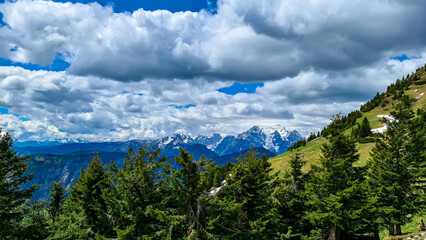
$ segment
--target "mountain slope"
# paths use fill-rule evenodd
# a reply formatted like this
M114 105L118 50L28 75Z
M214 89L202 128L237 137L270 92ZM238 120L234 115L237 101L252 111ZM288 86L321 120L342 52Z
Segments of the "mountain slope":
M249 149L253 147L261 147L270 151L276 154L280 154L284 152L291 146L298 141L302 140L304 138L296 131L289 132L282 127L274 128L261 128L257 126L253 126L253 127L246 131L236 136L228 136L223 139L218 145L214 151L219 155L225 155L243 151Z
M216 133L211 136L205 136L201 135L194 138L180 133L154 140L134 140L122 142L95 142L73 143L50 145L35 144L31 142L24 142L15 145L15 149L20 155L43 154L52 154L56 155L67 154L80 151L124 152L127 152L129 148L136 149L147 144L153 149L160 148L166 156L172 157L179 154L179 146L185 149L190 148L198 148L197 152L199 156L203 155L213 157L239 152L255 147L262 147L276 154L283 153L296 142L304 138L296 131L289 132L284 127L272 128L262 128L255 126L235 137L230 135L223 138L220 134ZM190 146L198 145L194 147Z
M306 146L300 147L269 159L275 172L289 170L289 163L292 155L296 153L302 153L302 159L307 162L303 169L305 172L313 165L318 164L321 156L321 146L325 143L327 143L327 139L322 136L311 141L307 142ZM378 115L390 115L390 113L394 108L396 104L398 96L398 91L394 93L391 85L381 98L376 97L375 99L379 99L372 109L368 109L368 111L362 111L362 116L355 121L359 124L365 116L370 121L370 125L372 129L378 128L382 127L381 119L383 118ZM414 99L413 107L414 113L419 109L426 109L426 64L425 67L418 69L415 74L411 75L410 78L412 82L404 92L407 95ZM369 143L358 143L357 145L360 158L356 165L364 166L370 157L370 153L375 144L373 141ZM350 135L352 130L350 128L345 130L345 134ZM399 80L400 83L405 81L404 80ZM374 102L373 99L369 102Z

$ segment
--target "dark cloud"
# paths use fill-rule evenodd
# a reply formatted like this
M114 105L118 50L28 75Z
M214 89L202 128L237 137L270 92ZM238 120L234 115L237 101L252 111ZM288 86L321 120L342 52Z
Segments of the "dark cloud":
M50 64L60 54L71 64L68 73L83 76L97 76L125 82L147 79L189 79L200 78L249 82L276 80L297 75L311 69L323 71L342 71L370 65L382 61L391 55L425 48L426 30L423 25L426 20L424 1L395 1L367 0L350 2L321 0L316 2L265 0L257 1L235 0L224 0L220 5L215 15L202 11L198 13L158 11L151 12L140 10L131 14L118 14L99 5L66 4L44 1L21 1L1 4L0 9L8 26L1 27L0 56L19 62L29 62L44 65ZM9 51L12 45L16 51Z

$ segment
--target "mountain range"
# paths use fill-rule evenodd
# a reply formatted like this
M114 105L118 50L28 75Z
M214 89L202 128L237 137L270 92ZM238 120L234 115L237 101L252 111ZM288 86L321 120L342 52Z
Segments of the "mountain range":
M272 128L262 128L255 126L242 133L235 136L230 135L226 136L216 133L210 136L199 136L193 137L180 133L154 140L136 140L117 142L86 142L82 141L66 143L64 145L61 141L45 142L16 142L14 149L21 155L32 155L28 162L28 173L35 172L34 178L25 184L30 187L32 184L43 185L34 193L33 198L38 200L45 199L49 191L49 186L52 181L63 181L69 189L74 180L80 176L80 168L84 169L97 153L104 164L108 164L112 160L120 167L130 147L135 150L142 146L147 146L152 149L162 148L162 153L172 159L179 154L179 148L182 148L191 153L196 161L203 156L214 161L218 165L223 165L243 155L251 149L262 155L265 154L270 157L283 153L292 145L303 138L297 131L287 131L284 127Z
M194 137L179 133L169 136L154 140L134 140L118 142L85 142L58 144L58 142L49 143L43 142L24 142L15 144L15 150L22 155L45 154L54 154L58 155L67 154L80 151L87 151L91 150L107 152L127 152L129 148L136 149L147 144L153 148L161 148L166 156L175 156L178 152L179 147L196 149L198 151L203 151L206 157L211 158L243 151L255 147L261 147L275 154L280 154L285 152L291 145L304 138L296 131L287 131L284 127L274 128L261 128L257 126L253 127L242 133L235 136L229 135L224 137L218 133L208 136L201 135Z

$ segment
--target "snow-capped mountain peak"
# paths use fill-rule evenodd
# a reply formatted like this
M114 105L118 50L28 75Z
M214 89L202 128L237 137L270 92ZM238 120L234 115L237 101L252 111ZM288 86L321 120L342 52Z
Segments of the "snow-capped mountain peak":
M296 131L290 132L283 127L278 125L276 128L272 127L264 127L254 126L244 132L240 134L236 137L225 137L218 145L214 150L220 155L223 154L227 154L237 152L248 149L252 147L262 147L277 154L280 154L284 152L291 146L296 142L304 138Z
M285 127L280 125L276 125L276 127L268 127L262 128L262 131L267 135L272 135L276 133L274 132L278 132L282 139L285 139L290 133L289 131L285 129Z

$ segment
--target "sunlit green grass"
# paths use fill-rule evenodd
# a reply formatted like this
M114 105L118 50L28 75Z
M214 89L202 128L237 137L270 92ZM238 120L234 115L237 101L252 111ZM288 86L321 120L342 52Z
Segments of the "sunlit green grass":
M426 220L426 215L421 216L419 215L418 215L414 217L412 221L408 223L401 227L402 233L408 236L400 236L391 238L389 237L389 233L387 229L382 229L379 234L380 235L380 239L395 240L400 239L404 239L408 237L414 233L420 231L419 226L419 219L421 219Z

